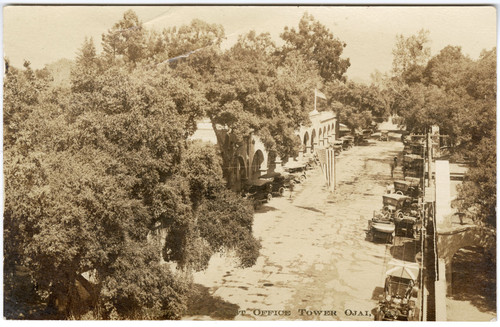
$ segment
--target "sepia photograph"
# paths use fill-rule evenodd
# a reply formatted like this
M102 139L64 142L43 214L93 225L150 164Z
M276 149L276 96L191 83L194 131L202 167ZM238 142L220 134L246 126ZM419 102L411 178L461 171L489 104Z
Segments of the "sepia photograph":
M328 321L497 321L496 181L497 9L494 5L291 5L230 4L226 5L44 5L3 3L3 321L45 320Z

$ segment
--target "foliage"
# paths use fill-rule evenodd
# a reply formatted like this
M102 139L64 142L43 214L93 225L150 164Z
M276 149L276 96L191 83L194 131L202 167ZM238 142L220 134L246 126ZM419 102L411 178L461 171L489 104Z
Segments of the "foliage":
M448 135L448 142L451 146L452 158L463 157L472 158L471 166L466 175L466 180L461 188L458 201L460 209L472 216L473 220L480 224L495 226L496 208L496 119L496 48L488 51L484 50L478 60L474 61L464 55L458 46L448 46L442 49L439 54L427 60L430 54L425 44L429 41L427 32L421 30L418 35L408 37L398 36L394 50L393 75L383 81L391 106L391 111L403 117L408 131L424 133L433 125L439 126L441 134Z
M370 127L372 121L375 117L384 118L388 116L385 102L378 88L373 85L369 86L352 82L343 83L335 82L333 83L328 83L325 87L329 96L329 102L335 107L339 121L346 125L353 131L365 128Z
M423 29L418 32L418 34L407 37L401 34L396 36L396 43L392 52L393 54L393 67L392 69L394 76L403 76L412 72L418 71L418 67L424 66L430 56L430 47L426 45L429 41L429 31Z
M145 32L143 25L133 10L128 10L123 14L123 19L114 24L112 28L107 33L102 35L102 45L106 59L113 61L120 59L127 63L136 64L144 55L146 45Z
M478 224L496 228L496 142L496 138L494 134L492 137L484 137L477 146L471 153L472 164L467 173L466 179L460 187L459 200L459 208L474 220Z
M91 39L84 41L71 75L71 88L48 89L50 75L45 71L34 72L27 63L23 71L10 67L4 82L5 172L6 191L4 229L5 244L4 253L6 271L15 278L17 265L27 266L39 293L68 317L79 312L79 296L73 288L80 274L89 271L96 272L98 301L94 303L97 317L117 319L177 319L184 308L185 296L189 288L189 270L206 268L211 255L223 249L234 250L244 266L252 265L258 255L259 246L252 234L253 212L249 203L241 202L238 195L225 191L217 152L202 145L188 143L187 138L196 130L195 120L203 116L207 102L203 92L191 86L189 79L173 74L168 64L156 64L166 52L159 42L161 36L146 31L133 12L128 12L103 38L104 54L98 55ZM225 217L231 221L214 231L206 217ZM170 271L170 265L161 264L161 253L166 259L176 263L185 275ZM157 226L167 229L167 239L154 243ZM219 235L234 235L238 238L227 238ZM211 200L220 205L210 207Z
M285 54L290 51L299 51L304 57L314 61L318 68L320 75L325 82L336 80L345 80L344 74L350 65L349 59L343 59L341 56L346 44L335 37L331 31L319 22L311 15L306 12L299 22L298 30L286 27L280 37L286 42L283 51Z

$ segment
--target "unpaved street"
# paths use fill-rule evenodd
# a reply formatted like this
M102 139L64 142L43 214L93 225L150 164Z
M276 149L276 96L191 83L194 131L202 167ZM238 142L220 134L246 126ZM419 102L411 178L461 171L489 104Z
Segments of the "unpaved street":
M402 144L396 141L382 142L371 140L369 145L355 147L341 154L337 159L338 186L334 195L326 190L322 173L318 167L309 173L309 177L304 184L296 188L292 199L288 199L288 194L281 198L275 198L255 214L254 233L262 242L261 254L255 266L245 269L236 268L228 258L215 256L206 271L195 274L195 282L207 287L212 296L238 306L240 312L235 316L234 320L273 320L279 319L322 320L374 320L371 311L377 304L377 297L382 291L384 280L385 264L392 257L388 246L365 241L365 231L375 209L380 209L385 186L391 183L390 166L393 157L402 150ZM197 319L192 316L185 319Z

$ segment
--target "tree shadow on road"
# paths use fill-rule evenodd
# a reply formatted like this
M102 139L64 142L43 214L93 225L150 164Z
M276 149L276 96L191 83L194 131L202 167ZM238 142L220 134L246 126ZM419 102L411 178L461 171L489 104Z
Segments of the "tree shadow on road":
M420 248L416 240L412 239L402 238L391 247L390 252L393 258L404 261L414 262L416 261L415 257Z
M320 213L325 214L324 212L318 209L313 207L299 206L296 205L295 207L303 209L312 211Z
M372 295L371 300L376 301L378 301L381 294L382 296L384 292L384 288L382 287L376 286L378 287L375 287L372 293Z
M269 205L260 205L258 208L254 209L254 212L263 213L269 212L272 211L276 211L277 209Z
M184 314L186 316L209 316L214 319L221 320L232 320L238 313L239 306L235 304L226 301L217 296L212 296L209 291L209 288L199 284L194 284L187 302L187 309Z
M481 250L474 248L466 248L457 252L453 258L452 269L452 296L454 300L468 301L482 312L496 312L496 265Z

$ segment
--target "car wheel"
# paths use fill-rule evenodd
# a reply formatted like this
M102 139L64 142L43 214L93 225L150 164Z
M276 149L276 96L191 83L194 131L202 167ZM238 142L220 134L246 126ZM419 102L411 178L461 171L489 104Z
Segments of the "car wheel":
M282 196L283 196L283 195L285 191L284 187L280 187L278 191L279 195Z
M306 176L305 175L301 175L299 178L299 179L301 183L305 182L306 178Z
M266 200L267 198L267 202L270 202L272 199L272 194L270 193L268 193L267 196Z

